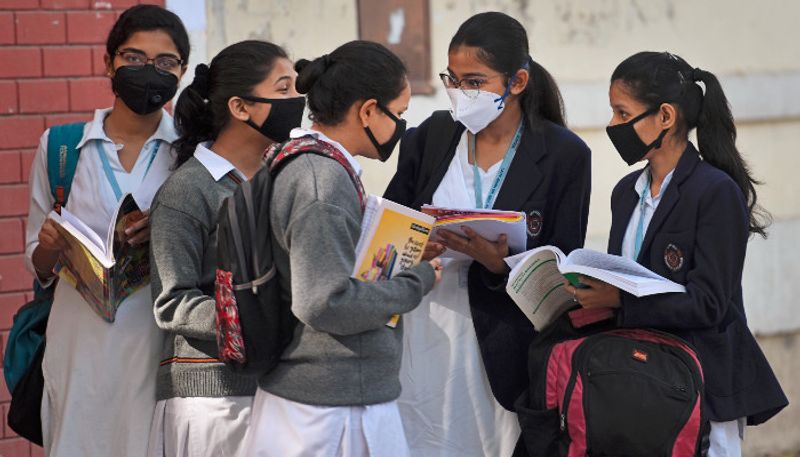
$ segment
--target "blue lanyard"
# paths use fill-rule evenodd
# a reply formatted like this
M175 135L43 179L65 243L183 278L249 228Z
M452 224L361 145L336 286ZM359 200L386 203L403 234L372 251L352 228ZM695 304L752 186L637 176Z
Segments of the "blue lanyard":
M483 201L482 182L476 156L476 139L475 135L469 135L471 159L472 157L474 190L476 205L477 209L490 208L493 206L496 196L504 181L511 163L516 153L523 131L523 121L521 120L517 129L514 137L504 157L499 169L496 177L490 189L485 201Z
M644 226L646 202L646 196L650 193L651 175L649 169L644 172L647 173L646 185L640 197L639 208L639 219L635 236L634 261L638 259L643 242L644 234Z
M111 167L107 156L102 147L102 141L95 141L96 149L101 161L106 177L114 192L116 197L116 201L119 201L123 195L120 186ZM150 151L149 150L150 155L145 172L142 179L144 179L149 171L156 156L158 149L158 140L151 140L146 147L149 147Z

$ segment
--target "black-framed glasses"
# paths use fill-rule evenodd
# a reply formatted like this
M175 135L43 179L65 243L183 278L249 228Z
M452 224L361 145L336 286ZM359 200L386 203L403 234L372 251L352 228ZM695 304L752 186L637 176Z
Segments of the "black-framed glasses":
M120 56L123 60L125 66L143 66L152 62L156 69L165 72L172 72L178 69L185 61L174 56L166 55L161 55L151 59L141 52L132 50L123 50L115 52L115 55Z
M491 79L498 77L502 77L507 76L501 73L486 77L466 77L459 80L455 78L448 72L441 72L439 76L446 89L456 88L460 89L468 98L477 98L480 93L480 88Z

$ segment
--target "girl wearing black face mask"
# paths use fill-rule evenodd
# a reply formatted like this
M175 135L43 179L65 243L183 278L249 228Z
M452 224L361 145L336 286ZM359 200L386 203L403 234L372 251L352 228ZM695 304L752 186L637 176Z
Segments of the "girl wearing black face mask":
M176 170L166 182L154 200L152 215L153 292L156 322L166 333L156 385L157 402L151 434L149 456L201 456L238 455L249 417L257 380L233 372L217 359L214 322L214 279L217 249L215 242L218 211L224 199L233 194L239 183L252 177L261 167L265 150L273 143L288 139L290 130L300 124L305 103L295 90L295 72L285 51L277 45L261 41L244 41L224 48L209 65L197 65L193 82L180 96L175 108L176 127L181 137L175 142L177 151Z
M425 262L383 282L365 283L351 278L362 217L360 167L353 156L385 160L405 128L401 117L411 97L404 64L386 48L376 43L356 41L340 46L330 54L311 61L303 60L296 63L298 92L307 94L313 126L291 132L294 139L278 152L290 154L303 144L329 155L301 154L283 167L275 179L271 207L276 263L284 297L290 297L292 309L299 321L292 341L276 368L261 378L242 455L285 457L328 455L404 457L409 455L396 402L400 389L398 378L402 331L385 325L392 315L409 312L434 285L438 261Z
M559 89L550 74L530 56L526 30L517 20L500 12L477 13L461 25L449 44L447 69L442 74L443 87L452 101L452 111L439 111L406 135L401 145L397 171L384 196L414 208L431 203L438 206L523 211L527 217L527 249L553 244L566 252L583 246L588 216L590 185L590 152L585 143L565 127ZM402 392L400 406L413 454L437 457L473 455L510 456L520 435L513 404L527 384L527 352L535 329L505 291L507 267L502 259L510 254L505 237L487 240L468 230L449 232L442 243L429 243L428 256L436 256L448 250L464 252L474 260L447 262L441 284L406 320L404 361L401 371Z
M45 454L51 456L77 456L144 455L155 402L155 379L162 336L152 319L152 304L149 284L133 292L121 303L113 323L103 321L69 281L57 281L52 269L65 247L48 213L58 205L59 193L71 187L64 209L83 221L94 231L104 237L123 194L132 193L145 215L127 229L127 242L138 245L149 241L147 210L154 193L168 175L174 156L171 144L177 137L171 116L161 108L174 94L190 52L187 31L176 15L160 7L143 4L129 9L120 16L108 36L105 60L116 99L111 109L97 109L92 122L54 127L44 135L31 170L31 203L27 226L27 261L40 285L55 292L46 333L46 347L42 364L44 391L42 402L42 428ZM59 174L62 163L75 163L73 179L53 187L47 172Z
M625 256L686 287L686 293L671 293L638 298L592 278L584 278L585 289L566 288L584 308L607 307L617 308L617 324L622 327L649 327L665 329L691 342L699 354L705 378L705 413L711 421L709 456L740 456L743 426L763 423L787 405L787 399L747 325L742 298L742 272L748 238L752 234L765 235L770 216L757 204L756 183L735 144L736 130L726 98L715 75L694 67L671 53L640 52L623 61L613 72L609 94L613 115L607 133L622 158L630 165L646 159L648 165L620 180L612 194L612 221L608 252ZM698 149L687 138L692 128L697 130Z

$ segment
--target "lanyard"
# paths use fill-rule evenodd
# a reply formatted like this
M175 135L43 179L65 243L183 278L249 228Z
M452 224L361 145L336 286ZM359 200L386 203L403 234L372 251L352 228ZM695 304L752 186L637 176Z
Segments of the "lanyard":
M116 197L116 201L119 201L123 195L121 189L109 162L107 155L103 149L101 141L95 141L96 149L99 156L107 179L112 188ZM146 147L150 149L150 156L142 180L145 178L156 156L158 149L158 141L154 140L151 140Z
M478 209L488 208L492 207L496 198L497 194L505 179L511 163L516 153L523 131L523 121L521 120L511 143L505 155L492 185L486 198L485 202L483 201L482 182L476 156L476 138L474 134L469 136L470 151L473 164L473 172L474 190L476 205Z
M651 175L648 169L646 172L647 176L646 185L641 194L639 205L640 212L639 219L635 236L634 259L632 260L637 260L642 246L645 230L644 226L646 203L646 196L650 193Z

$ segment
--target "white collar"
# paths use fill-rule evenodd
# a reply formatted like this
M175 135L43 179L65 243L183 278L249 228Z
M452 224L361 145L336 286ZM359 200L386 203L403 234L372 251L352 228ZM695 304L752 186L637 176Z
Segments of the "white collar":
M634 187L640 198L645 190L648 180L648 175L650 172L650 165L644 168L637 180ZM675 170L673 168L665 177L660 188L658 196L652 196L648 190L646 200L658 201L663 195L673 176Z
M95 110L93 120L88 123L89 127L85 132L80 142L78 143L77 148L82 148L89 140L99 140L111 143L114 143L107 135L104 130L104 119L111 113L112 108L100 109ZM167 111L162 109L162 116L156 130L147 142L154 140L160 140L171 144L179 137L175 129L173 118Z
M361 176L363 170L361 166L358 162L340 143L333 140L328 137L323 133L315 130L300 128L294 128L290 133L290 137L293 139L305 136L311 136L317 139L328 143L334 146L342 153L358 176Z
M211 174L215 181L218 181L231 171L234 171L242 180L246 181L247 179L245 175L226 159L209 149L210 142L198 144L193 155L207 170Z

